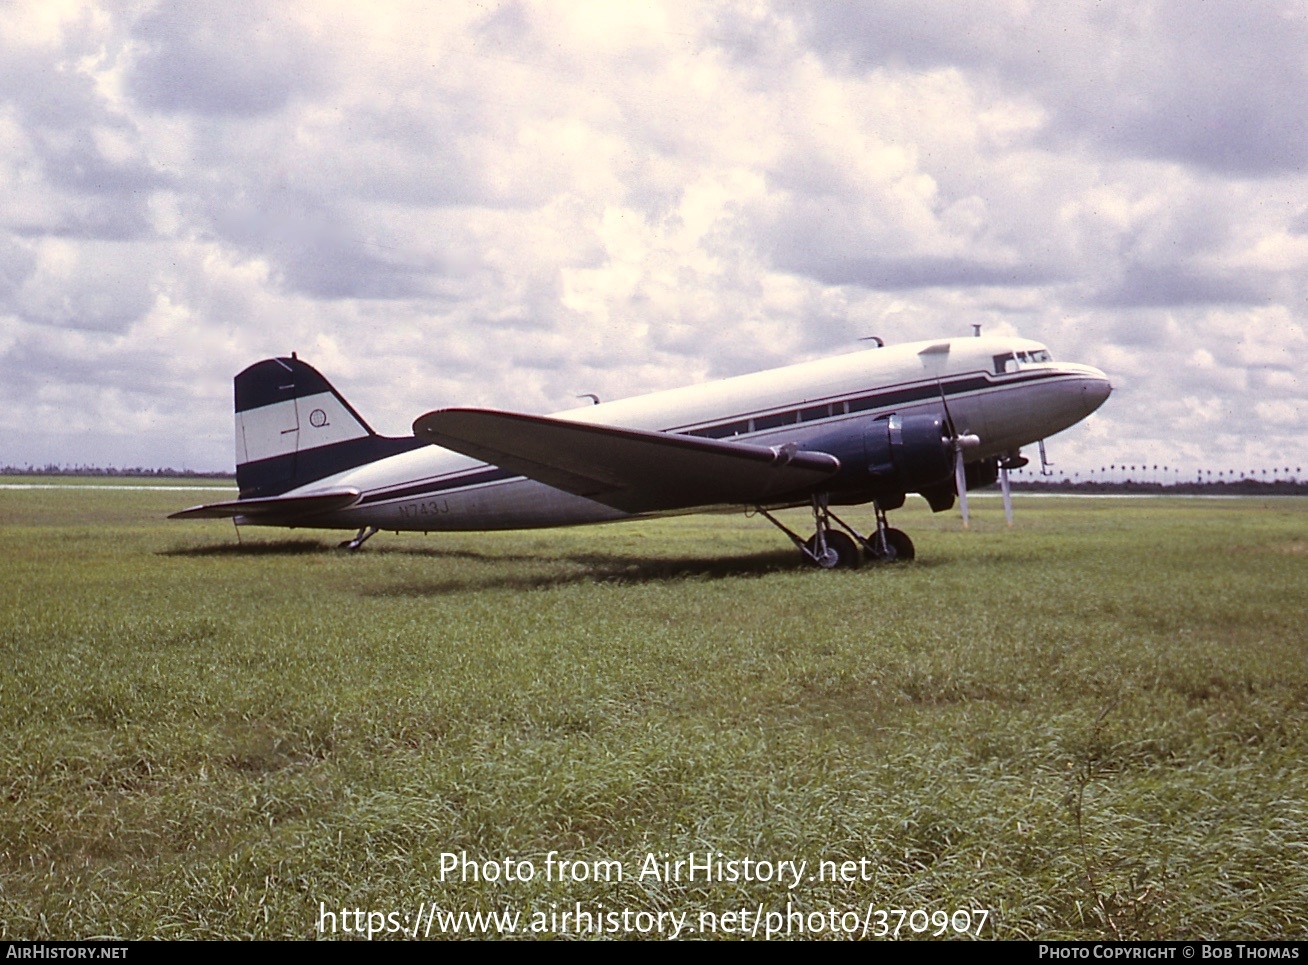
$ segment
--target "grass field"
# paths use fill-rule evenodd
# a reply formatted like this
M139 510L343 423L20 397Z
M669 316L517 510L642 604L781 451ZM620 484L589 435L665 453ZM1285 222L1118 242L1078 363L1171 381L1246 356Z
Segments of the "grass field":
M318 937L321 922L382 937L432 911L520 913L518 932L562 930L564 910L613 915L615 937L684 915L684 937L748 927L760 908L827 937L859 916L911 938L980 922L982 938L1308 938L1308 499L1110 500L1018 498L1018 529L1004 531L997 500L978 500L974 532L911 505L893 517L918 542L918 563L841 573L811 570L765 521L703 516L575 530L446 536L378 535L357 555L330 549L341 535L246 529L238 546L230 525L166 522L165 513L221 494L66 488L0 491L0 795L0 938ZM806 860L801 882L640 877L647 854L672 862L707 853L749 878ZM460 854L503 876L506 862L528 881L481 881L443 855ZM821 861L850 862L844 880L817 880ZM918 917L867 916L868 908L924 910Z

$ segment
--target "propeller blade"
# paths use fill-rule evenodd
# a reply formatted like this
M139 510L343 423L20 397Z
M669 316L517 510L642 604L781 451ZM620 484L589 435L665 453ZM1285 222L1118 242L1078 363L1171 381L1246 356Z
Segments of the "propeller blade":
M955 458L955 480L964 529L969 529L969 514L967 498L966 474L963 449L979 446L981 441L976 434L959 432L949 408L946 395L943 388L943 382L938 382L943 410Z
M1009 528L1013 526L1013 516L1009 478L1008 470L1007 466L1001 463L1000 472L1001 487L1006 521Z
M962 446L955 446L955 481L964 528L969 529L969 514L967 497L966 476Z

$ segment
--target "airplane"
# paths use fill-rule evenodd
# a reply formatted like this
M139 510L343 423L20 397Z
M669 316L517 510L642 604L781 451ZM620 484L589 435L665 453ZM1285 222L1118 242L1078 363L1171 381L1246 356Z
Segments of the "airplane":
M886 513L902 506L908 493L919 493L936 513L950 509L957 498L967 524L967 491L1002 479L1009 522L1008 470L1028 463L1020 448L1043 441L1094 413L1112 392L1108 377L1096 367L1056 361L1039 341L982 335L877 347L757 373L610 402L598 402L546 416L479 408L441 408L417 417L410 437L379 436L322 374L295 355L257 361L234 378L237 499L184 509L169 518L232 518L235 524L357 530L341 547L356 549L379 530L437 532L542 528L701 512L754 511L780 529L810 562L826 569L914 559L916 549L907 534L889 526ZM776 510L804 506L812 508L814 534L806 539L778 520ZM871 503L875 528L863 534L836 515L832 508Z

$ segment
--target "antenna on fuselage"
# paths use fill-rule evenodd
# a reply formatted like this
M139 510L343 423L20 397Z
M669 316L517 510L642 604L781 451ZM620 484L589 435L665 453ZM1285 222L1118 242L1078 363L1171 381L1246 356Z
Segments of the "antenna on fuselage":
M982 324L978 323L973 323L972 325L974 332L974 337L981 337L981 332Z
M578 399L590 399L594 405L600 404L600 399L597 394L591 393L585 393L575 397Z
M877 349L878 348L884 347L884 342L881 337L874 335L869 336L861 337L860 336L859 341L875 341Z

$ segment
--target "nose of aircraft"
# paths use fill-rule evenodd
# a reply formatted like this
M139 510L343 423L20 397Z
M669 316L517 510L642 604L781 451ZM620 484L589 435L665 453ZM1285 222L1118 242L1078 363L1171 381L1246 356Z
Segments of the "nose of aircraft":
M1085 414L1088 415L1098 409L1106 400L1112 392L1112 386L1106 374L1096 368L1085 366L1085 376L1082 382L1082 393L1085 406Z

